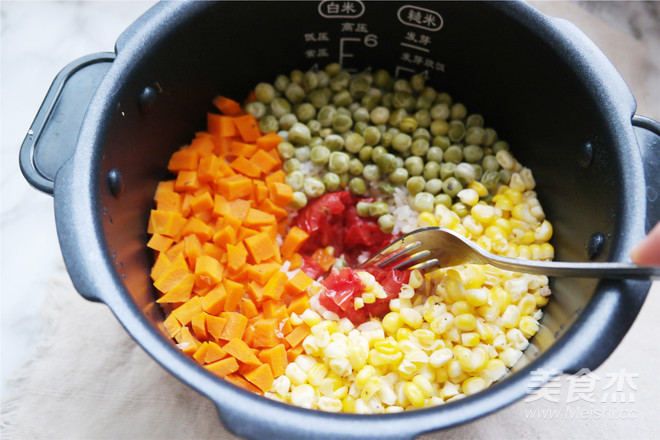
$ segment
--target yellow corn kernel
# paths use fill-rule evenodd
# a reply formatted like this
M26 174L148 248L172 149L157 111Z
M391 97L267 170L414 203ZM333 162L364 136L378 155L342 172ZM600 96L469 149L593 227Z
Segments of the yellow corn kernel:
M422 393L423 397L427 399L433 396L434 392L433 386L429 380L424 376L420 374L413 377L412 381Z
M435 217L432 213L426 212L424 212L420 214L419 213L418 222L419 227L435 227L439 226L438 220Z
M412 382L407 382L403 387L404 392L408 400L414 407L419 408L423 407L425 402L424 396L422 392L416 384Z
M370 304L375 303L376 299L376 297L374 293L372 292L366 292L362 293L362 299L364 304Z
M304 323L311 327L316 325L320 323L321 321L321 317L318 313L311 309L306 309L303 313L301 317Z
M502 361L508 368L513 367L518 360L523 356L521 351L511 347L507 347L499 355L499 357Z
M318 399L317 404L318 409L322 411L331 412L339 412L343 409L343 405L341 400L337 398L332 398L323 396Z
M436 339L435 335L433 331L428 329L418 329L413 331L413 335L419 342L423 347L430 347L434 343Z
M271 391L277 394L282 397L286 396L289 391L291 384L290 379L285 375L281 375L274 380L272 386Z
M539 329L539 325L536 319L530 316L524 316L520 319L519 326L520 330L527 338L531 338Z
M423 350L419 349L415 349L405 353L404 358L409 361L413 363L422 365L429 363L429 357Z
M493 225L494 225L499 228L499 229L504 236L509 236L512 230L512 226L509 220L500 217L494 220Z
M445 382L445 383L440 393L441 397L446 400L459 394L459 390L458 388L454 383L450 382Z
M467 238L468 238L470 234L469 233L462 224L458 223L451 229L455 232Z
M325 364L319 363L310 368L307 372L307 379L308 383L315 387L319 386L325 377L329 370Z
M496 286L491 289L489 293L489 302L493 307L497 307L501 314L511 304L511 300L510 295L507 290L499 286Z
M400 344L404 341L408 339L412 336L412 331L407 328L403 327L398 330L396 335L396 339L399 343Z
M431 322L430 328L435 334L439 335L443 334L446 330L452 326L454 318L452 314L448 312L445 312Z
M500 314L499 307L493 306L483 306L476 310L477 314L484 319L489 322L494 322L498 319Z
M380 389L382 386L382 382L380 378L371 376L373 377L368 379L366 383L361 392L360 397L366 402L370 400Z
M297 386L302 384L306 381L307 377L306 373L295 363L289 363L285 370L285 374L289 379L292 385Z
M454 379L458 378L462 374L464 373L463 368L461 362L457 359L453 359L448 362L447 367L447 371L449 378ZM465 361L464 361L469 368L469 356ZM455 355L456 357L456 352Z
M548 296L544 296L537 293L534 294L535 298L537 307L544 307L547 303L549 301L549 297Z
M473 307L479 307L483 305L487 304L488 298L488 289L484 288L475 288L466 290L465 299L468 304Z
M301 384L293 388L291 392L291 401L294 405L309 409L315 405L317 399L316 392L312 386L308 384Z
M493 252L501 255L506 253L511 245L509 243L504 237L493 240L491 245L492 249Z
M528 247L530 247L531 255L531 259L536 260L540 260L544 258L542 251L541 246L537 244L532 244Z
M553 229L552 225L548 220L544 220L535 230L535 237L538 242L545 242L549 241L553 233Z
M302 341L302 346L305 353L311 356L318 356L322 354L321 349L318 345L316 341L316 337L313 335L309 335Z
M399 313L395 312L390 312L384 316L382 320L382 324L383 328L387 334L392 335L396 334L396 333L404 324L401 318Z
M495 334L494 333L492 326L488 323L482 318L478 318L477 321L476 330L482 340L487 341L493 338Z
M342 399L342 408L343 412L351 413L355 412L355 398L349 395Z
M491 239L483 235L476 240L477 245L478 245L483 249L489 252L490 252L492 247L492 243Z
M483 373L493 382L498 380L505 376L508 371L507 367L502 360L498 359L490 359L487 363L483 371Z
M461 300L460 300L451 305L450 309L452 313L456 316L463 314L470 313L471 309L467 301Z
M520 245L518 248L518 258L528 259L532 259L532 254L530 249L529 246L524 245Z
M412 308L401 308L400 314L402 321L409 326L415 329L420 328L423 321L423 318L420 312Z
M399 352L392 354L384 354L375 349L369 350L369 355L368 362L372 365L377 367L395 364L397 362L403 357L403 353Z
M463 332L470 332L476 328L476 317L469 313L463 313L458 315L454 319L454 326L459 330Z
M361 297L357 297L355 298L354 299L354 309L357 310L358 310L364 307L365 302L363 298Z
M390 383L383 379L382 385L378 391L378 397L380 398L381 402L387 405L395 405L397 401L397 397L393 387Z
M486 382L480 377L471 377L462 383L462 390L465 395L471 395L481 391L486 388Z
M475 332L465 332L461 334L461 343L466 346L473 347L479 344L480 340L480 336L479 333Z
M403 284L399 293L399 298L402 299L411 299L415 296L415 291L411 286L407 284ZM387 295L384 290L383 288L382 291L386 298ZM419 296L418 300L422 300L424 299L420 296Z
M388 337L386 340L378 341L374 344L374 348L382 354L391 355L399 352L400 350L398 342L392 337Z
M332 393L332 397L336 399L342 400L343 399L348 395L349 387L344 385L338 388Z
M518 258L519 254L518 246L511 244L510 244L508 248L506 250L502 255L511 258Z
M540 245L541 249L542 259L550 260L554 258L554 250L553 246L549 243L543 243Z
M535 242L536 240L535 234L533 231L529 230L524 232L522 236L520 238L520 243L525 245L529 245Z
M493 241L504 238L506 236L505 235L500 227L496 225L492 225L487 227L484 229L484 235L492 241Z
M409 282L408 284L414 289L421 287L424 280L423 275L419 270L416 269L411 271L410 275Z
M509 305L502 314L501 319L504 326L508 328L512 328L518 325L521 315L520 310L517 306L513 305Z
M518 303L518 307L520 310L521 315L525 316L526 315L531 315L536 309L536 300L532 294L525 294Z
M519 204L521 203L523 199L522 192L511 188L507 188L504 192L504 196L510 200L515 205Z
M462 220L462 224L465 228L471 235L473 237L477 237L481 235L483 231L483 226L471 215L466 215Z
M488 194L488 190L482 183L475 180L475 181L469 183L467 187L476 191L480 198L481 197L486 197Z
M363 388L366 384L369 379L376 373L376 368L371 365L366 365L355 375L355 383L359 386L357 387Z
M341 377L345 377L352 373L352 366L350 362L347 358L337 358L335 359L331 359L328 364L331 370Z

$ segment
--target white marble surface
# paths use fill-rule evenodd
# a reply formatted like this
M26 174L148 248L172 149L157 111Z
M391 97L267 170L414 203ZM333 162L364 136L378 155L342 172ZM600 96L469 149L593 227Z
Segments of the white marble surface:
M1 240L2 362L2 392L6 392L6 380L24 361L39 334L40 326L40 307L53 274L62 270L60 253L54 225L52 198L29 187L18 170L18 151L26 132L52 80L61 68L76 58L90 53L113 50L115 40L121 31L154 2L148 1L3 1L1 5L1 91L2 95L1 160ZM574 20L612 59L624 60L617 66L626 80L635 85L632 89L639 101L640 114L660 118L658 87L658 17L644 7L630 19L632 8L603 5L600 12L595 2L590 2L585 9L553 2L534 3L545 12ZM645 60L644 66L631 66L620 52L629 50L633 46ZM591 25L597 20L596 13L615 25L618 35ZM648 324L654 319L647 307L653 307L648 301L643 312L644 325L657 333L657 325ZM620 36L620 41L643 43L621 46L616 43ZM652 6L656 12L660 3ZM660 293L655 285L655 294ZM654 83L655 87L645 87Z

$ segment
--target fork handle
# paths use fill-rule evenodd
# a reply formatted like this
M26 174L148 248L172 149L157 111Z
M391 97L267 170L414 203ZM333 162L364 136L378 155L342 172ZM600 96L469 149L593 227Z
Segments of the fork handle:
M625 263L603 262L588 263L582 262L561 262L539 261L527 260L523 263L518 259L492 255L490 264L504 270L557 277L590 278L613 279L627 279L660 280L660 267L641 266Z

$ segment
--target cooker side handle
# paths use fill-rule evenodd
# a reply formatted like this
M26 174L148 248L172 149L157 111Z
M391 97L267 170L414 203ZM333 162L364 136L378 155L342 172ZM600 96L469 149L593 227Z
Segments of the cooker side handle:
M82 122L89 104L105 74L114 60L116 54L109 52L104 52L85 56L70 63L60 71L53 81L35 118L21 146L19 157L20 168L27 181L35 188L52 195L54 191L55 176L60 168L71 155L75 147Z
M660 122L654 120L643 116L635 115L632 118L632 123L639 145L643 163L647 205L646 228L647 233L660 219Z

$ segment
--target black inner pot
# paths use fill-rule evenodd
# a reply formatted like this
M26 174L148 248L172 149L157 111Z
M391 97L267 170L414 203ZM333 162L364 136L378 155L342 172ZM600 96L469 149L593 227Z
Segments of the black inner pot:
M572 261L625 259L629 248L643 233L643 191L636 187L635 174L640 172L639 153L629 122L635 102L611 66L603 68L604 58L588 45L576 49L547 19L523 4L464 2L423 2L415 8L399 2L275 2L205 2L163 5L129 28L117 43L118 56L92 103L73 161L58 179L59 204L89 202L95 220L86 222L94 228L106 267L112 265L111 286L100 286L100 280L78 281L79 290L114 288L117 294L98 294L148 352L182 379L214 399L230 428L245 436L282 436L295 425L296 435L331 435L398 437L463 422L504 406L524 394L524 370L482 393L459 402L410 414L375 418L381 424L367 424L365 416L335 416L285 407L244 393L228 384L219 384L194 363L177 354L162 327L163 314L155 302L156 295L148 275L154 257L146 247L146 229L156 185L164 176L169 156L205 125L212 98L220 94L242 101L254 85L295 69L305 70L340 60L346 70L385 69L402 77L426 70L429 84L464 103L470 112L477 112L511 144L514 155L534 172L539 198L555 231L552 242L558 260ZM567 279L552 281L553 295L530 347L515 370L549 365L567 372L599 365L621 340L642 304L649 283ZM67 208L56 208L65 258L72 227L66 226ZM121 174L121 191L113 195L107 179L111 171ZM264 427L271 411L296 417ZM154 102L139 99L148 86L156 92ZM226 401L234 396L265 408L249 409L239 398L230 406ZM603 238L601 245L584 250L595 237ZM78 263L68 264L75 282ZM351 4L353 11L332 6Z

